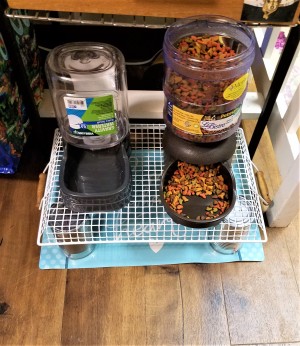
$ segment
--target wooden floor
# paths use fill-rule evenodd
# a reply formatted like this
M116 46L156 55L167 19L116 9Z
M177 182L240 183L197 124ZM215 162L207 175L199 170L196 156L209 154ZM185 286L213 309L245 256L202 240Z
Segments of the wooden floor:
M271 345L300 345L299 288L299 217L289 227L282 229L268 229L269 241L264 245L265 261L256 263L252 262L217 264L190 264L144 267L108 268L73 270L40 270L38 265L40 250L36 243L39 220L39 212L36 206L36 190L38 176L50 157L39 154L40 147L33 143L27 144L19 171L15 176L0 176L0 345ZM265 173L271 196L280 182L271 154L267 136L261 142L254 161ZM244 124L246 136L250 137L253 126L252 121ZM44 141L51 143L52 130L50 126ZM46 151L51 148L46 144Z

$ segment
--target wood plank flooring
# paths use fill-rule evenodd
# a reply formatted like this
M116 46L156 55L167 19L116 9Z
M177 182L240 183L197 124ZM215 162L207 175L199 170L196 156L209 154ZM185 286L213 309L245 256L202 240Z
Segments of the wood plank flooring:
M160 266L63 270L40 270L38 266L40 248L36 244L39 216L39 212L35 206L38 175L46 165L47 158L39 152L39 147L34 143L27 144L19 171L14 177L0 176L0 345L274 345L300 345L299 288L299 216L288 227L279 229L267 228L269 241L264 245L265 261L256 263L252 262L215 264L187 264ZM272 161L267 135L265 136L253 160L265 174L272 196L281 179ZM248 121L242 125L248 139L253 127L253 123ZM47 131L50 150L53 131Z

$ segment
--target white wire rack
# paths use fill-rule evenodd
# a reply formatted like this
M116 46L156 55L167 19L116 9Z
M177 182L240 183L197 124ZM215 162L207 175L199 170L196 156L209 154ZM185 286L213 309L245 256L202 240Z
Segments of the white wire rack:
M226 219L216 226L203 229L188 228L173 222L164 210L159 197L159 185L164 166L164 155L162 147L162 136L165 128L165 124L132 124L130 129L132 153L130 159L132 174L132 194L130 203L122 209L112 212L90 214L86 213L75 213L65 208L61 201L59 182L60 163L63 155L63 144L58 129L55 132L46 185L42 206L40 222L37 241L39 246L76 243L132 243L165 242L267 242L267 236L255 180L243 130L238 128L237 135L237 147L232 160L232 168L236 181L238 198L245 202L247 207L247 215L243 215L246 209L232 211ZM248 222L241 224L240 219L247 218Z
M82 25L87 25L127 27L153 28L155 29L168 27L177 20L174 18L142 16L125 15L105 14L89 13L71 12L57 12L53 16L53 12L45 11L25 10L17 10L9 8L5 10L5 15L10 18L17 19L17 18L40 22L56 22L65 24Z

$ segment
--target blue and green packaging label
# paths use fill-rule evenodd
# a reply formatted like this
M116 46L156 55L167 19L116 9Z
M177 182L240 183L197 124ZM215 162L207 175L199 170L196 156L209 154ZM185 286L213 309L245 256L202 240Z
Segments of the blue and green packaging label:
M70 130L74 135L85 136L99 136L116 134L117 130L113 95L106 95L104 96L92 97L88 98L82 97L65 96L64 99L65 106L69 122Z

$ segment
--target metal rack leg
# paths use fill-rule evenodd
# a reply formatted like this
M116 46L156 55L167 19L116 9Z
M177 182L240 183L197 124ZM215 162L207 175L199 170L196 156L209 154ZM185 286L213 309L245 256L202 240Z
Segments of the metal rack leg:
M259 117L248 147L249 151L250 157L253 158L262 135L270 117L273 107L285 78L297 48L299 41L300 26L292 27L288 36L286 44L279 61L269 90L261 113Z

